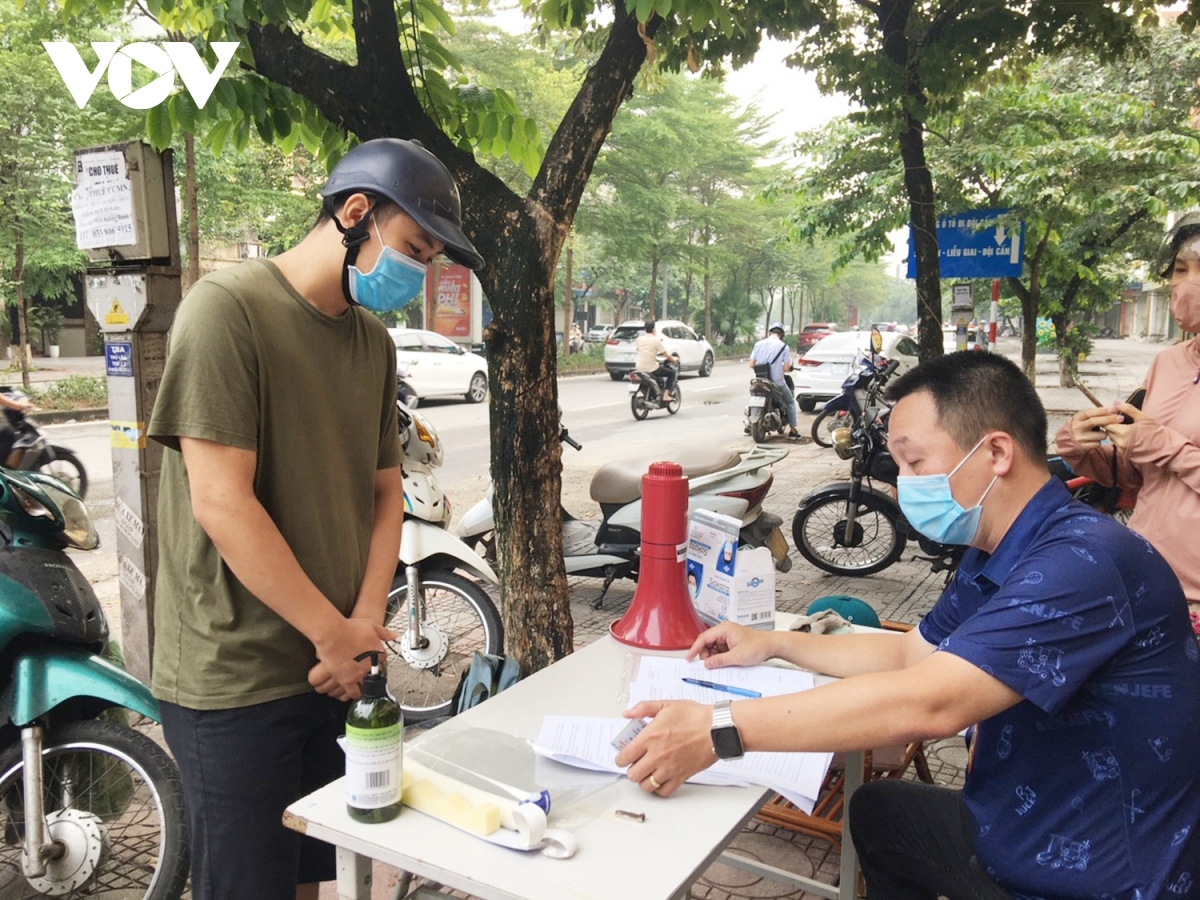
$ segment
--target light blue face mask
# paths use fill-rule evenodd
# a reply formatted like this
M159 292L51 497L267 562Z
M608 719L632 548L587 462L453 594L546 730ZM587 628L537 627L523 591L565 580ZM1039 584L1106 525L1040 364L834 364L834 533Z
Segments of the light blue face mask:
M969 509L964 509L953 497L949 480L987 439L986 434L950 473L921 476L898 476L897 481L898 500L902 511L910 524L923 535L938 543L956 545L968 545L974 540L979 526L983 502L999 476L994 477L977 503Z
M383 242L377 224L372 220L382 247L381 253L370 273L364 273L354 265L349 267L349 292L355 303L376 312L383 312L402 308L420 292L424 284L427 266L406 256Z

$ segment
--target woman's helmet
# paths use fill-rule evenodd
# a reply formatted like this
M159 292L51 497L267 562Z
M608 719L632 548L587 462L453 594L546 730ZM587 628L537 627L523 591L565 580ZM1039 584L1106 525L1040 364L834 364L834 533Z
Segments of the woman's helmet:
M356 191L383 197L395 203L431 235L445 245L445 254L452 260L473 270L480 270L485 262L462 230L460 196L454 178L444 164L418 142L392 138L381 138L365 142L352 149L338 162L321 192L327 211L332 215L334 198Z
M1177 255L1185 244L1200 236L1200 211L1193 210L1180 217L1166 237L1160 249L1157 263L1160 276L1165 280L1170 278Z

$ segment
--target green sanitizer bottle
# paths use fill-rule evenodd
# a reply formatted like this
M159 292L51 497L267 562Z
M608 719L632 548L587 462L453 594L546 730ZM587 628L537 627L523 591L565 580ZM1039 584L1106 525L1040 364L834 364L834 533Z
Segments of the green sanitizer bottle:
M401 805L401 789L403 724L400 706L387 690L386 678L380 672L378 651L370 651L357 656L358 661L370 657L371 669L362 681L362 696L351 704L347 717L345 738L343 744L346 760L345 790L348 813L355 820L367 823L380 823L394 818L399 814Z

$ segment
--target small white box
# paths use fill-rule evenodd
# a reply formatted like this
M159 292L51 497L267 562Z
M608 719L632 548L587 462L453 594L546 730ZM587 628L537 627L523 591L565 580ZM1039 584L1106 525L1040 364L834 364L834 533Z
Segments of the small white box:
M769 548L738 548L738 538L741 524L738 519L700 509L693 515L690 526L686 566L688 588L698 614L708 625L727 620L762 630L773 630L775 613L775 571L773 559Z

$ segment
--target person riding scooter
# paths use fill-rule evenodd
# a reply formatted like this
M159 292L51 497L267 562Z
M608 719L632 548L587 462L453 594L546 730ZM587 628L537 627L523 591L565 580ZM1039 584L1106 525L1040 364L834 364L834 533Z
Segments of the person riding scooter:
M666 348L661 339L655 332L656 323L652 318L644 321L645 333L638 337L636 343L636 371L649 373L664 390L663 403L672 402L680 359L678 355L673 353ZM674 360L674 366L665 363L660 366L657 358L661 355Z
M799 440L801 436L797 429L797 413L794 393L785 376L792 368L789 349L783 338L785 331L783 324L777 322L770 326L768 336L756 343L751 353L749 365L759 376L760 370L765 374L759 377L768 377L775 386L782 401L782 407L786 410L789 429L788 436L789 440Z

